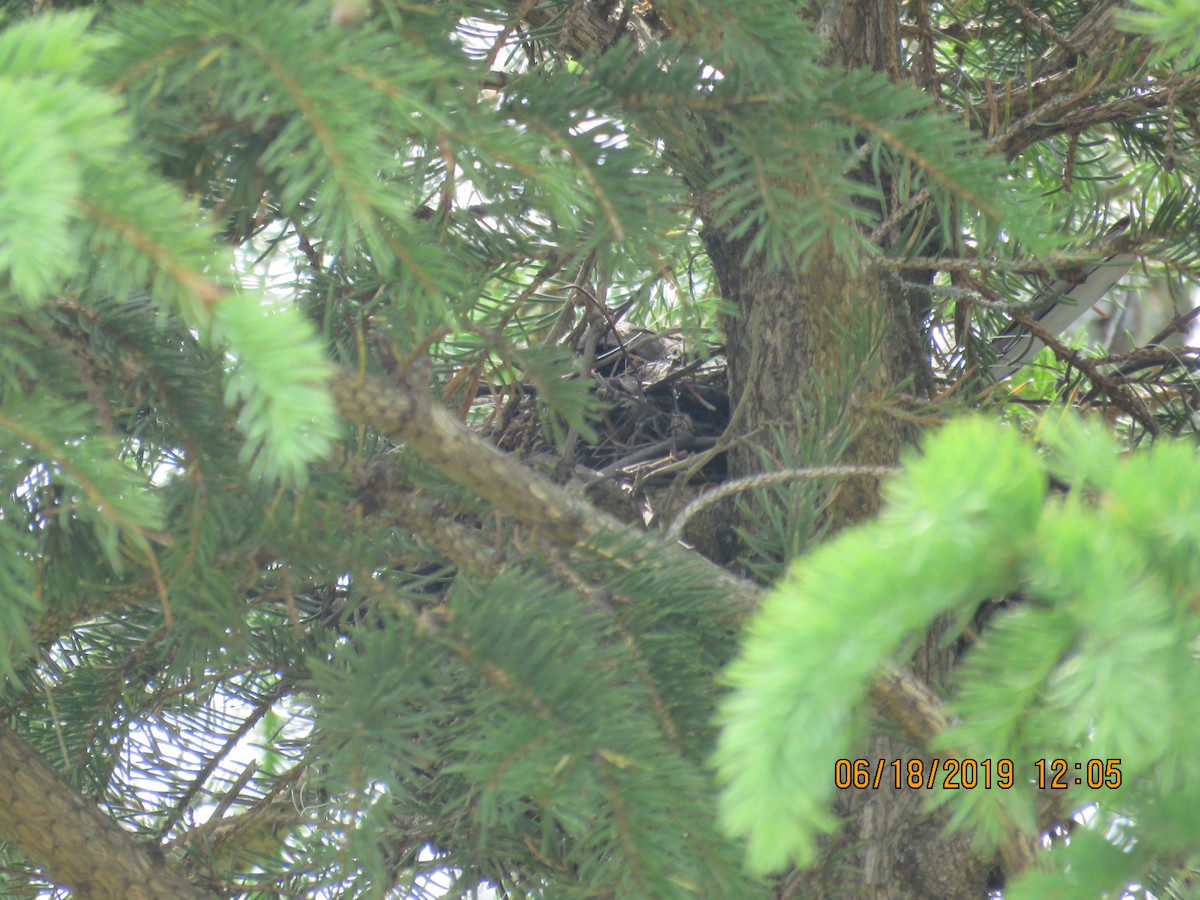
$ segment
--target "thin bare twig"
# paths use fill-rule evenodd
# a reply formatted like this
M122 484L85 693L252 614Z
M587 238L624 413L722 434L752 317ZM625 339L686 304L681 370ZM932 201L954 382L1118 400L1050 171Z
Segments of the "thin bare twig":
M1159 426L1144 403L1118 379L1101 372L1099 364L1062 343L1057 336L1044 329L1036 320L1019 314L1013 318L1050 349L1059 360L1067 362L1080 371L1097 387L1102 388L1113 404L1139 423L1151 434L1157 436L1160 432Z
M693 499L675 516L665 535L668 540L677 540L688 520L702 509L731 495L748 490L796 481L848 477L884 477L900 470L896 467L874 466L824 466L799 469L784 469L726 481L720 486Z

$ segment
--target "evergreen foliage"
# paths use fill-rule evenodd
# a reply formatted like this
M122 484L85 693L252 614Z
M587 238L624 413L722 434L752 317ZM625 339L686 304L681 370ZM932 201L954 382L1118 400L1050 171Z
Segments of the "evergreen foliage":
M726 675L734 691L723 703L716 761L724 784L723 817L732 830L749 835L750 864L761 870L810 861L816 835L836 824L829 814L836 759L851 757L863 729L862 700L880 656L897 652L941 615L950 613L961 629L985 598L1020 593L1025 603L999 616L963 664L949 702L959 720L940 740L940 749L961 759L1013 761L1016 771L1008 787L944 791L938 801L955 805L957 822L971 825L980 841L1000 842L1010 820L1036 832L1036 760L1070 760L1063 782L1073 808L1090 808L1088 823L1052 854L1057 871L1073 873L1066 882L1041 873L1010 886L1015 896L1097 897L1144 879L1157 856L1171 858L1200 838L1192 811L1198 802L1197 697L1188 687L1197 628L1193 599L1200 584L1196 506L1200 482L1191 447L1167 442L1121 460L1108 437L1070 420L1046 429L1047 464L1009 428L983 419L964 419L945 426L889 487L889 505L879 521L834 538L799 562L773 592L748 630L744 651ZM1045 503L1046 467L1068 482L1069 491Z
M5 1L0 13L0 721L191 884L220 896L772 897L779 887L762 872L814 858L817 835L831 829L832 759L850 755L871 724L865 700L880 669L904 658L931 620L949 615L961 635L978 604L1018 590L1027 601L997 618L946 691L958 719L941 739L948 755L1014 759L1026 776L1034 758L1122 758L1122 791L1071 791L1069 813L1095 803L1089 823L1004 896L1091 896L1195 866L1196 701L1191 682L1200 490L1186 444L1160 441L1146 454L1122 455L1155 431L1195 434L1189 371L1168 360L1162 382L1113 390L1115 440L1068 422L1041 432L1042 458L1018 432L1037 430L1045 402L1079 396L1068 360L1016 398L1007 428L977 417L947 425L891 485L886 515L821 545L839 482L829 478L754 491L740 568L766 583L802 553L738 641L760 590L646 528L599 515L566 483L577 446L600 440L614 416L595 368L596 342L617 320L678 332L698 357L717 347L724 306L704 240L716 229L741 242L742 262L801 276L827 246L854 271L976 272L911 280L934 351L958 300L970 321L939 374L972 399L1001 313L987 301L1027 299L1045 274L1071 268L1123 213L1140 256L1177 275L1200 272L1193 84L1131 40L1098 69L1070 68L1072 95L1094 99L1096 117L1068 129L1028 118L1039 97L996 97L1058 51L1079 4L1034 3L1045 28L1025 27L1021 4L963 3L904 28L902 68L955 69L959 78L926 80L829 64L816 22L784 0L663 0L648 4L189 0ZM855 438L856 404L880 369L872 337L852 371L816 373L795 421L755 436L763 460L785 469L835 465ZM1039 827L1028 790L943 797L984 850ZM495 459L469 441L468 423L529 465L510 505L483 502L455 473ZM18 897L53 891L53 869L0 828L0 895ZM1145 3L1129 25L1170 48L1187 6ZM897 406L896 414L929 423L946 413ZM1172 100L1126 110L1169 82ZM585 28L597 16L615 31L603 41ZM1046 472L1071 490L1046 501Z
M1162 57L1184 66L1194 65L1197 60L1197 48L1189 36L1194 34L1200 25L1200 5L1192 0L1138 0L1137 9L1124 14L1123 23L1130 31L1151 36L1159 46Z

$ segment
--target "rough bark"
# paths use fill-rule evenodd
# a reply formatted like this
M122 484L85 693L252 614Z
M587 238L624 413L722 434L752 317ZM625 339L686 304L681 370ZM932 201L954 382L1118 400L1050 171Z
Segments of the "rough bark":
M887 414L886 407L903 385L919 383L924 371L914 323L906 305L878 272L870 271L863 260L849 260L837 254L827 241L818 246L802 271L775 270L744 254L749 238L731 239L719 229L706 227L704 239L725 296L738 310L726 323L731 405L736 411L735 434L764 434L764 426L788 428L794 420L798 396L817 379L844 380L872 372L852 395L852 419L859 433L842 461L848 465L895 465L901 447L915 439L915 431L900 419ZM827 64L871 68L899 78L898 18L894 0L827 0L815 28L827 42ZM840 487L832 512L835 528L870 518L879 511L879 487L877 479L847 479ZM761 465L753 447L743 441L730 452L730 471L737 476L755 473Z
M889 295L886 282L865 267L856 268L824 245L801 273L775 270L752 260L747 265L742 244L710 229L705 236L725 297L735 304L739 314L726 325L731 399L737 418L733 426L744 435L761 434L764 425L787 427L792 422L799 393L817 377L854 375L845 368L864 365L859 346L848 346L849 336L866 332L875 335L873 374L852 399L858 433L843 462L862 465L892 465L915 434L905 420L886 413L888 401L920 372L906 307ZM985 897L995 881L993 860L981 860L971 851L969 835L944 836L945 815L924 812L925 797L919 792L884 790L844 794L839 812L846 817L846 827L827 842L821 865L790 877L783 896L807 897L948 898ZM874 516L881 502L876 479L852 479L843 484L833 508L836 525L851 524ZM951 655L936 632L930 635L914 663L919 675L934 683L942 681L951 667ZM908 741L877 737L862 755L890 760L922 754ZM730 469L739 476L752 473L760 464L750 439L731 450Z
M802 272L774 269L757 260L745 258L744 243L711 228L705 231L705 242L721 283L723 297L735 304L738 313L725 323L730 391L734 433L765 438L766 426L789 428L794 421L799 396L818 378L853 379L865 371L871 372L851 397L858 434L841 463L856 465L894 466L901 446L912 441L914 433L904 421L888 413L887 407L899 387L920 369L914 351L915 331L905 309L890 297L880 276L836 255L827 243L822 243ZM836 526L866 520L879 510L879 488L877 479L857 478L843 482L833 509ZM730 472L737 476L753 474L762 466L750 439L735 444L730 452Z
M901 297L892 295L887 281L863 264L838 256L826 242L817 249L801 272L778 270L745 255L745 241L707 227L704 239L726 297L738 312L726 325L733 428L750 438L730 452L730 471L737 476L751 474L762 466L751 442L769 426L788 428L793 421L798 397L815 381L852 379L863 366L871 374L853 394L851 416L858 433L842 462L861 465L895 465L901 449L915 438L915 432L903 419L886 413L887 406L905 386L917 383L924 372L913 321ZM924 898L983 898L997 885L996 861L977 857L966 834L945 835L945 812L927 812L921 792L882 790L845 793L838 808L846 826L826 842L821 863L806 871L792 874L781 896L834 898L869 897L905 900ZM871 68L897 77L899 52L894 4L849 0L829 0L817 27L829 42L829 64ZM837 528L873 517L880 506L879 484L875 479L852 479L842 485L831 511ZM944 680L953 663L936 626L914 661L918 675L935 684ZM860 755L888 760L923 755L910 742L879 736ZM1023 849L1014 845L1006 860L1010 869L1022 866ZM863 335L871 352L865 357Z
M48 879L71 889L76 897L97 900L160 900L168 897L183 900L200 900L217 896L199 889L170 866L157 847L138 840L90 802L32 748L6 725L0 727L0 823L0 834L41 866Z

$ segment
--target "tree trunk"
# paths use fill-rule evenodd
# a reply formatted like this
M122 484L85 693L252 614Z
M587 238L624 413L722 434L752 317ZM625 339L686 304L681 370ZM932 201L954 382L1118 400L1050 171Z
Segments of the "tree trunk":
M771 430L795 428L798 399L815 384L858 382L851 396L850 416L857 433L842 462L859 465L896 465L901 449L915 440L916 430L894 412L897 397L923 381L925 363L914 319L905 301L885 278L859 261L841 258L827 241L817 247L801 271L772 268L759 258L746 258L745 249L753 234L734 239L709 223L703 235L724 295L737 312L725 323L733 434L746 436L729 450L732 476L755 474L762 466L754 444L765 445ZM883 790L845 793L838 809L846 826L827 841L821 863L809 870L791 874L780 891L780 897L827 898L984 898L999 882L994 864L971 853L969 835L944 835L945 814L925 812L922 792ZM828 0L818 27L829 40L830 64L886 71L897 78L899 53L894 4L847 0ZM879 482L873 478L854 478L842 483L830 511L834 528L873 518L880 506ZM934 629L913 661L917 673L935 685L944 680L953 665L953 655ZM891 759L921 756L923 751L895 738L877 737L859 752L863 757Z
M915 347L915 327L903 300L890 296L885 281L864 266L857 268L834 254L827 242L819 247L805 269L796 273L770 268L758 260L744 260L744 244L709 228L704 236L726 299L736 304L737 314L726 324L731 400L736 413L735 430L748 438L729 451L732 474L752 474L761 466L753 444L764 442L767 425L786 430L795 422L797 396L817 378L852 379L865 364L873 367L852 398L851 414L859 431L843 461L854 464L895 465L901 449L916 436L908 421L888 413L889 404L904 385L920 378L923 363ZM945 815L924 813L921 792L881 790L845 794L839 812L846 817L846 827L828 841L822 863L810 871L792 874L781 897L983 898L995 880L992 863L973 857L967 836L944 837ZM878 481L861 478L844 482L831 509L835 527L871 518L879 509ZM954 656L934 632L913 661L916 672L934 684L944 680ZM911 758L921 751L892 738L877 738L860 754L870 758Z
M730 472L737 477L756 473L762 465L753 444L769 441L768 428L787 430L795 425L798 400L818 380L858 383L851 395L851 416L858 433L842 462L859 465L895 465L900 448L914 439L913 428L888 410L900 387L922 371L916 348L916 330L904 304L889 296L881 277L836 255L828 242L821 242L803 272L774 269L757 259L745 260L745 244L752 236L733 241L710 227L705 232L705 243L720 281L723 296L736 306L737 314L725 322L730 393L734 433L748 436L730 449ZM832 510L835 527L868 519L879 510L879 484L874 478L853 478L842 484Z
M794 422L798 394L818 380L859 381L851 400L857 434L842 463L887 466L896 464L900 448L915 439L915 430L887 411L886 406L904 386L923 383L925 365L916 327L906 302L861 260L849 261L837 254L826 240L815 249L802 272L774 271L759 260L744 257L751 236L733 241L711 226L705 230L705 243L721 283L723 297L735 304L738 313L725 323L731 404L737 415L733 433L762 435L764 426L788 428ZM828 42L827 64L851 68L870 68L899 78L898 14L893 1L826 0L816 29ZM879 484L872 479L855 478L841 485L832 512L835 528L872 518L879 509ZM758 456L745 441L730 452L730 471L736 476L754 474L759 468Z

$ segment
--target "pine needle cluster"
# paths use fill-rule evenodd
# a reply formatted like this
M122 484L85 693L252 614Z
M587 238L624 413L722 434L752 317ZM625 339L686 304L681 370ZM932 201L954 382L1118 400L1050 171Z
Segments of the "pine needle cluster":
M981 756L1086 755L1129 759L1124 793L1071 797L1145 826L1111 886L1197 845L1186 814L1194 792L1194 701L1186 691L1195 567L1192 475L1177 445L1122 463L1111 446L1063 428L1047 444L1069 499L1044 505L1044 465L1010 431L976 422L949 428L893 487L888 517L816 550L777 587L723 686L758 589L634 524L617 522L478 439L529 402L558 464L605 426L605 408L577 351L610 315L710 340L727 312L705 248L705 227L742 241L746 262L801 275L823 245L856 268L934 269L922 254L966 259L983 290L1018 299L1036 286L1004 266L1055 271L1062 252L1102 233L1130 191L1140 196L1130 233L1146 256L1182 272L1197 269L1194 137L1185 122L1195 86L1132 44L1076 78L1078 129L1027 119L1040 102L1032 60L1051 58L1076 4L1039 3L1045 29L1013 28L1021 4L966 3L921 20L902 42L906 70L929 58L927 81L829 64L818 24L784 1L663 0L652 4L404 2L194 0L55 4L9 0L0 19L0 723L53 765L75 792L146 843L193 888L230 896L768 897L770 882L744 870L745 835L757 870L811 857L813 836L829 826L830 748L844 755L864 728L869 679L932 619L1018 589L1032 598L973 652L953 693L960 720L946 745ZM743 534L767 579L812 544L833 486L760 493L770 513ZM761 446L782 467L833 464L853 436L847 421L860 381L815 383L800 445ZM50 889L56 872L0 831L0 894L29 897ZM972 797L960 815L986 841L1030 816L1027 792ZM1080 836L1066 850L1073 870L1115 871L1115 843ZM1118 147L1086 162L1085 128L1100 128ZM1028 93L997 102L997 74ZM974 333L985 338L998 322L976 307ZM710 766L714 747L727 791L719 801ZM1173 19L1130 20L1154 36ZM1077 167L1074 189L1047 197ZM971 34L957 20L994 23Z

